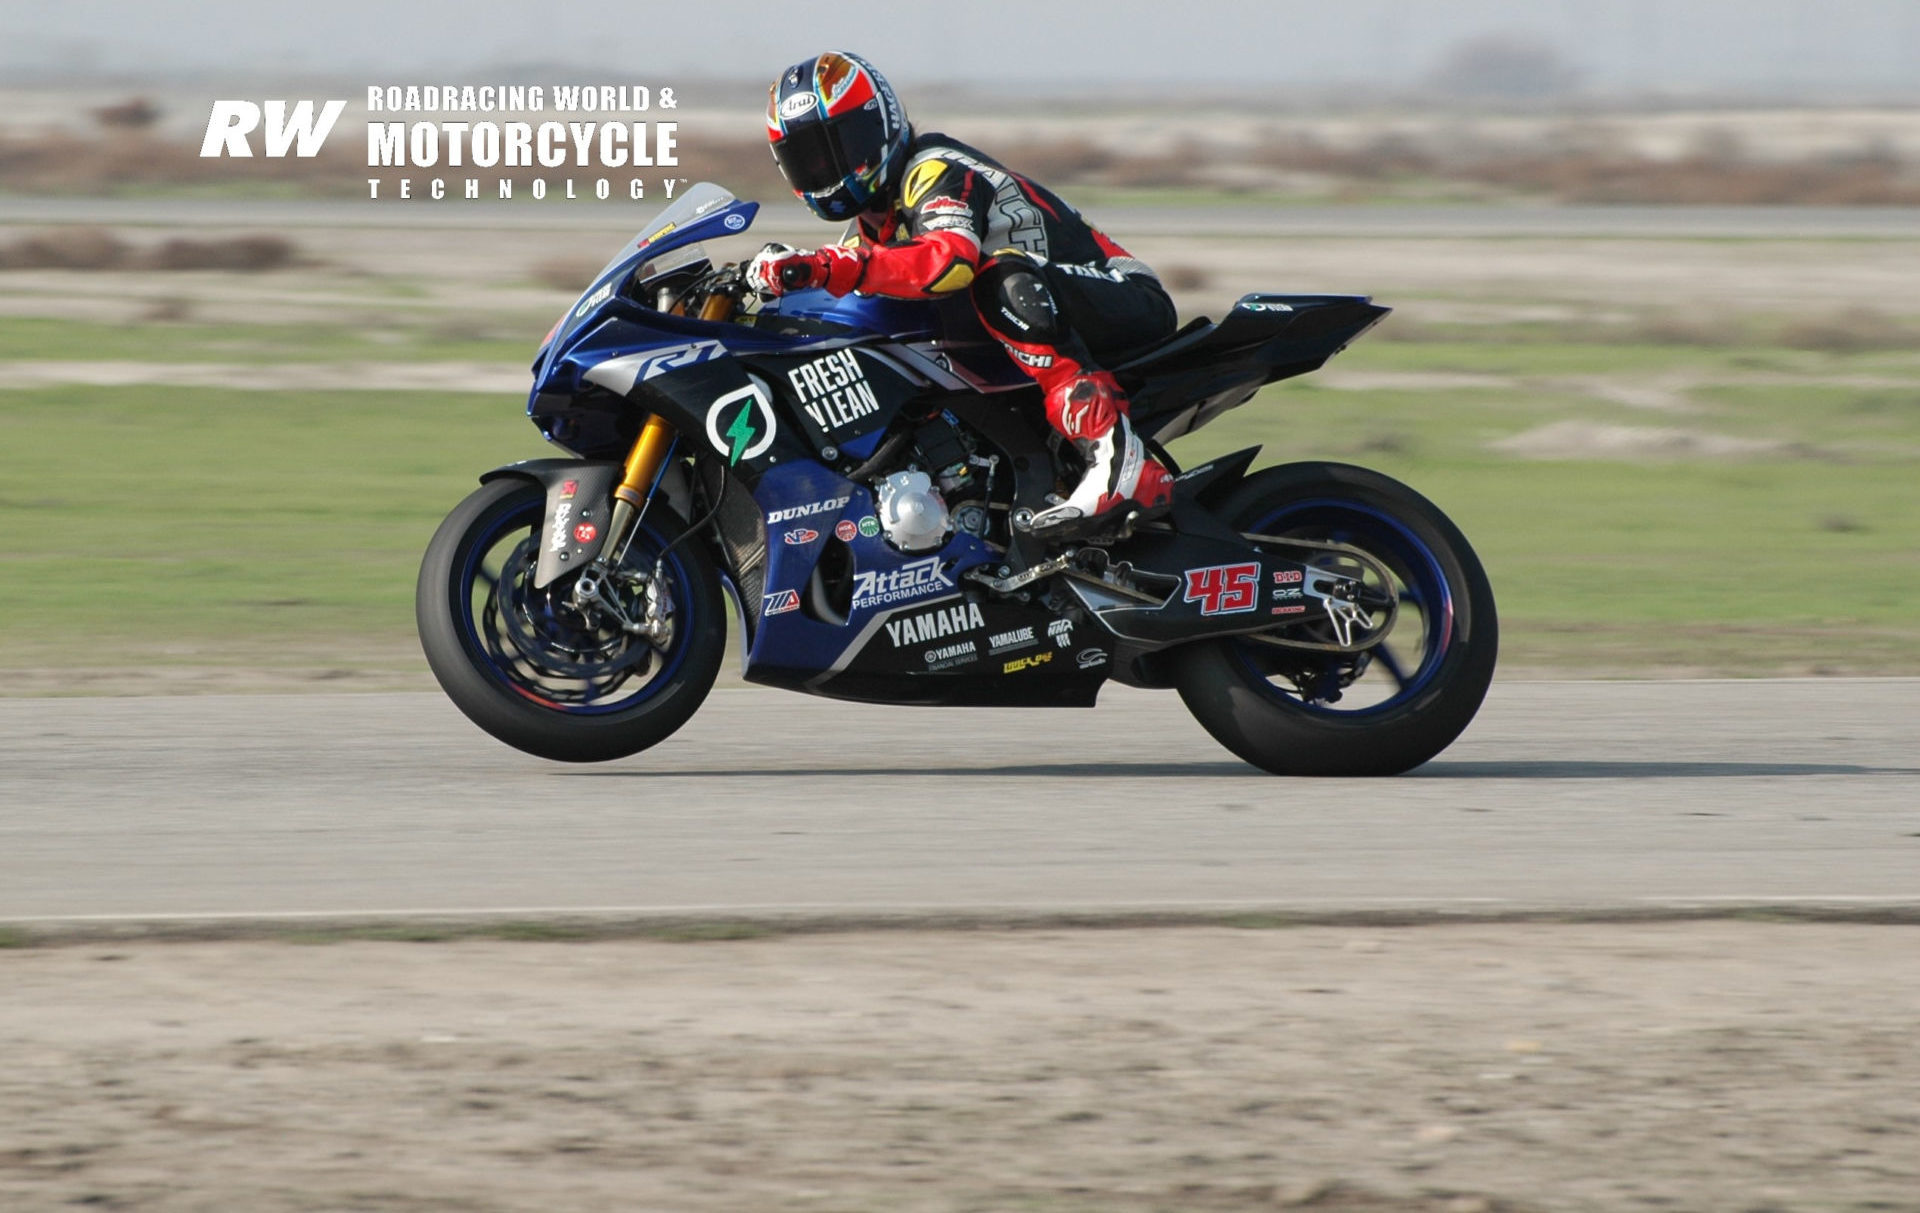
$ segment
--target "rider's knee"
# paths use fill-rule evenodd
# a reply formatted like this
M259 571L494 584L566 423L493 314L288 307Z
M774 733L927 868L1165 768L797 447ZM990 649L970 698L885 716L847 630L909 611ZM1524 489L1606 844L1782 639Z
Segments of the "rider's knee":
M971 288L973 302L986 326L997 334L1022 343L1055 344L1065 333L1055 298L1037 260L1018 250L997 251L975 278Z

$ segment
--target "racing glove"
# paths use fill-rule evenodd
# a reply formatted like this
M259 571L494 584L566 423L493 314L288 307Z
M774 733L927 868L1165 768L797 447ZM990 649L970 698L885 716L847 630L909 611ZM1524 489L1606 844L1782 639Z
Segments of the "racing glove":
M865 274L866 260L861 250L838 245L811 251L797 250L779 243L769 243L748 265L746 276L749 287L763 295L776 297L795 290L821 288L836 296L843 296L856 288Z

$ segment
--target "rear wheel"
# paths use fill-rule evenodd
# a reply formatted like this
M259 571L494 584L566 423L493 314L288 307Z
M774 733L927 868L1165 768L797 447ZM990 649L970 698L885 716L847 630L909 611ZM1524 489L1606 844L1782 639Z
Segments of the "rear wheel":
M1393 625L1378 642L1357 652L1301 650L1271 643L1260 634L1200 642L1181 650L1176 677L1181 698L1206 730L1240 758L1278 774L1325 776L1391 775L1419 766L1453 742L1471 721L1490 683L1497 655L1497 622L1491 587L1466 539L1436 506L1403 484L1368 469L1330 463L1300 463L1269 469L1246 479L1218 512L1244 534L1342 545L1370 556L1374 569L1332 551L1307 563L1359 584L1358 601L1376 616L1393 610ZM1329 613L1275 630L1269 635L1340 647L1342 624ZM1268 544L1275 554L1298 559L1303 550Z
M604 580L602 592L631 620L645 617L650 599L663 625L649 634L629 631L607 607L576 604L574 589L580 573L568 573L542 589L533 584L545 504L544 490L522 479L502 479L484 485L454 509L428 544L416 592L417 627L430 666L447 695L475 723L500 740L539 757L588 763L623 757L657 744L683 725L705 698L719 670L725 635L724 601L717 572L704 549L691 541L672 545L685 526L662 501L653 502L636 529L621 566Z

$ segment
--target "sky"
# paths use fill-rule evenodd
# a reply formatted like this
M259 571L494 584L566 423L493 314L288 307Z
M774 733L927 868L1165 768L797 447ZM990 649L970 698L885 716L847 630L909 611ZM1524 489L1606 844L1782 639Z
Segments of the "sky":
M0 82L133 75L188 76L209 81L297 73L425 83L452 72L467 83L488 66L577 64L586 79L666 83L674 76L763 78L816 50L838 45L864 53L898 81L1017 84L1026 92L1177 86L1221 90L1375 84L1390 91L1416 85L1461 41L1490 34L1518 35L1554 46L1596 92L1794 93L1811 100L1867 94L1920 96L1920 0L1305 0L919 0L901 4L750 0L320 0L0 0Z

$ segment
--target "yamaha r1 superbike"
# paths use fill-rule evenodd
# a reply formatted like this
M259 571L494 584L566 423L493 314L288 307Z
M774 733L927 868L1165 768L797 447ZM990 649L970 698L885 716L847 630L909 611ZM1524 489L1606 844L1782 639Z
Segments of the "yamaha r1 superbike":
M1432 503L1386 476L1350 465L1301 461L1249 474L1258 446L1180 471L1164 446L1247 401L1265 384L1316 369L1388 312L1363 297L1247 295L1217 325L1203 320L1109 368L1130 396L1132 424L1176 476L1171 511L1066 543L1029 531L1031 517L1079 471L1077 451L1045 428L1039 390L980 325L966 296L928 303L798 291L763 301L745 289L742 265L712 261L699 242L745 232L759 207L706 182L690 188L609 263L550 333L534 362L530 418L567 455L490 470L433 536L418 577L417 621L426 656L445 693L481 728L528 753L565 761L615 760L661 742L689 719L708 693L722 660L729 598L741 632L746 680L841 699L888 704L1091 707L1105 681L1176 690L1204 729L1242 759L1282 775L1385 775L1417 767L1451 743L1473 718L1493 675L1498 629L1487 576L1461 533Z

